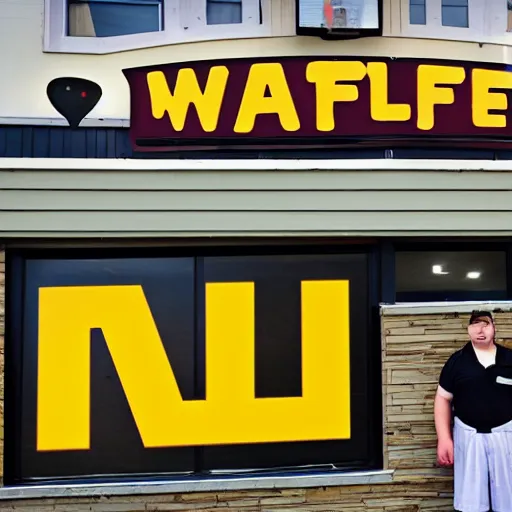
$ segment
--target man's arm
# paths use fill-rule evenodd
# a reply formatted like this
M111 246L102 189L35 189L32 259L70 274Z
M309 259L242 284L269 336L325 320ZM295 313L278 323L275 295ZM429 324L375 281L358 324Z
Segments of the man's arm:
M434 401L434 413L435 425L438 441L437 455L438 461L441 465L453 465L453 443L451 429L451 419L452 411L451 402L453 398L453 395L445 390L440 385L438 387Z

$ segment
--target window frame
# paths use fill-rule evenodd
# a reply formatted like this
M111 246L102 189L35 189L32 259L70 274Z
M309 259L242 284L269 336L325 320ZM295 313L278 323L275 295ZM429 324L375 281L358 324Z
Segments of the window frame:
M391 304L408 304L415 301L397 302L397 284L396 253L401 252L434 252L438 251L443 252L504 252L505 256L506 291L506 300L510 300L512 296L512 244L508 241L501 238L492 237L486 238L484 247L480 247L481 239L471 237L459 239L449 238L443 241L436 237L426 237L422 238L414 237L408 239L399 237L387 242L384 252L384 265L381 270L385 293L384 302ZM471 299L465 298L461 301L471 301Z
M111 475L89 475L65 476L61 479L42 477L31 479L22 478L21 453L22 447L20 426L22 421L24 368L23 344L15 341L24 339L25 306L27 277L26 272L26 263L32 260L75 259L79 261L87 259L130 259L159 257L164 258L192 258L196 260L194 275L196 291L200 296L204 286L204 259L209 257L234 258L241 256L294 256L365 255L367 287L366 294L366 313L369 319L366 346L369 357L363 359L367 362L366 394L364 398L368 412L368 420L371 427L367 432L369 457L363 465L360 460L350 460L337 467L324 470L332 477L339 475L349 476L359 471L386 471L382 424L379 420L383 415L382 388L381 336L379 308L380 280L378 245L368 239L362 243L328 243L324 241L316 244L304 238L286 243L264 242L256 248L247 240L213 246L203 245L188 247L180 241L168 247L152 248L146 246L132 247L128 255L123 244L112 247L82 249L60 246L47 249L39 247L12 249L6 251L6 279L10 282L6 294L7 307L6 322L5 378L6 382L5 417L10 418L5 427L9 442L5 444L4 463L4 481L6 486L20 486L27 487L36 482L51 485L59 482L68 485L92 481L122 483L138 482L141 475L128 473ZM193 473L178 472L167 474L169 480L185 482L187 477L201 481L205 475L200 472L204 446L194 448L197 456ZM240 472L230 468L209 470L212 475L229 475L234 479L240 476ZM281 470L282 475L295 476L297 467ZM252 473L243 468L239 470L258 479L259 471ZM160 477L167 473L144 474L147 478ZM197 333L204 331L204 325L198 319ZM195 305L196 311L205 306L200 301ZM204 350L199 348L197 356L204 358ZM204 384L199 380L196 385L200 391ZM312 476L316 474L314 470L305 472Z
M487 7L483 0L468 0L468 9L469 27L455 27L442 25L442 0L426 0L426 25L416 25L410 24L410 0L397 0L399 3L398 7L400 11L400 35L404 37L419 38L438 39L462 41L480 41L484 39L486 34L487 18ZM490 0L495 2L501 0Z
M67 0L45 0L43 51L53 53L98 54L105 54L168 45L191 42L226 39L236 39L262 37L267 37L272 35L270 0L261 0L261 25L259 21L259 0L243 0L245 14L242 24L228 24L206 25L206 0L164 0L163 5L164 28L162 31L101 38L95 37L78 37L66 35L67 19ZM196 13L204 11L204 16L190 16L192 12Z

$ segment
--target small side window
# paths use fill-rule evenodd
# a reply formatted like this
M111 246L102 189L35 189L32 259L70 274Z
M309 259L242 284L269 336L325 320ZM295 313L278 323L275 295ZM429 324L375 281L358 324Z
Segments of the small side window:
M207 0L207 25L222 24L237 24L242 23L243 20L242 9L243 11L242 0Z
M396 302L416 302L478 300L505 300L507 295L506 256L505 251L466 251L462 250L454 251L415 251L401 250L396 252L395 266L396 278Z
M410 24L415 25L426 25L426 0L410 0L409 9L409 15L410 21L409 19Z
M442 25L449 27L458 27L465 28L469 27L468 0L442 0Z

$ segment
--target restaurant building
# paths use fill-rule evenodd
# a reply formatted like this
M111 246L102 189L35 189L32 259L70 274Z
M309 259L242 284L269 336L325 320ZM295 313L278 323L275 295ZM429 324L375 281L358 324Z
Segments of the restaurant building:
M512 60L507 1L398 0L335 2L280 0L19 0L6 4L0 15L0 39L15 50L0 56L8 77L0 83L0 367L1 472L0 509L20 511L78 510L139 512L153 510L452 511L452 470L437 467L433 399L440 370L447 357L465 342L468 314L479 306L494 310L499 343L512 343L512 115L508 106Z

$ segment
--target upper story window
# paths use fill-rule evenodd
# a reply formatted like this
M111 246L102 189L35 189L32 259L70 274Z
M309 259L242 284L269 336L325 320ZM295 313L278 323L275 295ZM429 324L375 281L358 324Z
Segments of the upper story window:
M67 35L74 37L111 37L142 33L157 32L162 30L163 26L162 0L68 0L68 28Z
M442 0L441 8L442 20L442 26L448 26L465 28L469 28L468 5L469 0Z
M468 5L469 0L441 0L441 25L445 26L469 28ZM427 25L427 11L426 0L409 0L409 23L412 25ZM429 20L431 23L435 21L435 18ZM429 12L432 4L429 3Z
M479 35L483 33L485 24L484 19L485 6L486 0L401 0L402 4L401 15L401 35L412 37L420 37L463 40L468 39L477 39Z
M219 24L225 24L242 23L243 19L243 8L241 0L207 0L206 5L207 6L206 19L208 25Z
M399 31L402 36L479 42L512 45L512 39L510 35L512 31L512 0L399 0L401 5L396 4L400 9L401 22Z
M270 0L46 0L45 19L45 51L99 54L192 41L270 36Z
M409 11L409 23L415 25L426 25L426 0L410 0Z

